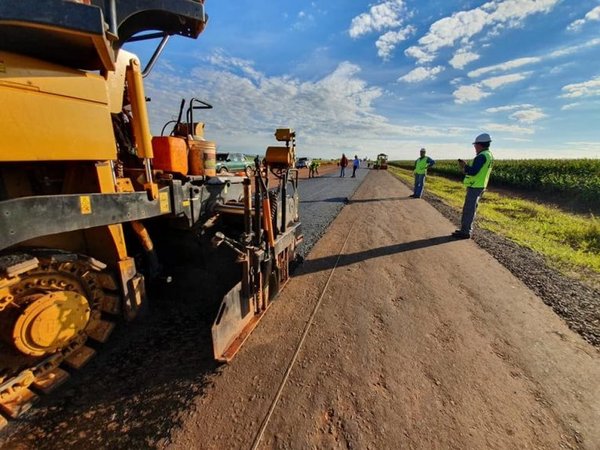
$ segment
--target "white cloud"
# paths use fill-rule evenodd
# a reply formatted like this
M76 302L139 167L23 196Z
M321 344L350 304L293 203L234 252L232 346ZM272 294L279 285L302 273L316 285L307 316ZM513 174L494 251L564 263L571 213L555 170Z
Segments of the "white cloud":
M584 19L580 19L573 21L567 28L567 30L572 31L578 31L584 25L585 21Z
M526 109L516 111L508 117L519 122L519 123L530 124L540 120L548 116L539 108L532 108Z
M533 14L549 12L560 0L511 0L497 1L491 0L480 7L465 11L461 11L453 14L449 17L442 18L431 25L429 31L418 40L418 45L407 49L406 55L415 57L419 63L429 62L436 58L438 50L445 47L451 47L458 43L465 45L469 43L473 37L484 30L499 26L510 27L520 26L527 17Z
M565 145L571 148L585 148L587 152L595 152L598 156L600 153L600 141L573 141L571 142L566 142ZM586 156L586 154L583 155Z
M375 103L383 94L383 90L368 84L361 76L360 67L348 62L341 63L331 72L317 81L305 81L288 76L269 76L257 70L251 61L227 56L221 53L203 59L197 67L183 72L163 66L156 69L146 83L147 94L154 100L149 105L152 128L155 133L161 130L164 123L176 117L179 99L194 97L208 101L214 108L208 111L200 111L194 119L206 122L206 137L217 142L220 147L250 153L261 154L268 145L274 145L273 132L276 127L289 126L297 130L299 151L308 156L335 157L343 151L362 154L363 149L376 149L393 155L400 143L409 141L413 149L422 144L422 138L443 140L464 135L468 130L456 126L400 125L392 123L385 117L375 112Z
M499 112L512 111L516 109L530 108L534 106L533 105L527 104L523 104L519 105L506 105L498 107L488 108L485 111L489 113L495 113Z
M587 22L592 21L600 21L600 6L597 6L591 10L585 15L583 19L576 20L570 24L567 28L570 31L577 31L581 29Z
M571 46L564 48L551 52L548 56L552 58L557 57L568 56L581 50L591 47L600 45L600 38L594 38L582 44Z
M398 43L403 41L407 39L416 29L412 26L408 26L404 28L397 31L391 31L387 32L378 38L375 45L378 49L378 55L385 60L388 60L392 52Z
M434 59L438 50L444 47L452 46L456 41L465 40L478 33L483 29L487 19L488 14L481 9L479 8L469 11L462 11L439 20L431 25L429 32L419 39L419 45L411 47L406 51L407 56L416 57L419 63L427 62Z
M224 68L233 71L239 71L254 80L260 79L261 75L254 68L251 62L243 59L228 56L223 52L218 50L205 58L210 64L218 68Z
M485 109L485 112L493 114L498 113L504 113L511 112L511 114L507 117L522 124L531 124L540 120L548 116L541 109L530 104L517 104L513 105L507 105Z
M417 59L419 64L425 64L430 62L434 60L434 56L427 52L422 48L415 46L413 46L408 48L404 51L405 55L413 58Z
M568 110L574 109L582 105L582 103L580 102L576 102L572 103L566 104L561 107L561 110L565 111Z
M527 65L536 63L542 61L542 58L538 57L527 57L525 58L520 58L508 61L498 64L490 66L480 68L469 72L468 75L471 78L475 78L488 73L498 72L502 72L510 70Z
M449 62L452 67L456 69L462 69L471 62L473 62L481 57L477 54L469 51L465 49L459 49L450 60Z
M202 92L211 92L209 103L215 103L215 109L206 114L214 115L216 120L209 121L220 130L229 129L247 133L266 128L266 123L271 128L284 123L292 123L306 129L314 130L337 123L358 127L384 126L386 119L373 113L372 103L383 94L380 88L370 86L358 76L361 68L348 62L343 62L332 72L316 82L302 82L287 76L269 77L253 68L253 62L218 55L205 58L209 63L215 61L219 64L205 64L192 70L188 77L174 72L157 72L149 82L155 106L172 104L174 98L194 96L203 99ZM219 109L219 105L227 105L226 109ZM240 66L245 67L243 71L237 70Z
M502 63L484 67L470 71L467 75L471 78L476 78L489 73L499 72L503 72L524 66L539 63L549 59L572 55L573 54L584 49L600 45L600 38L594 38L582 44L562 48L551 52L544 56L525 57L507 61Z
M562 87L562 89L565 93L559 97L564 98L575 98L595 96L600 95L600 76L592 79L584 82L571 84Z
M430 68L422 67L418 67L414 69L402 77L398 78L398 81L402 81L410 83L414 83L426 80L431 80L435 79L436 75L442 72L445 69L441 66L437 66Z
M298 13L296 22L292 25L292 29L295 30L302 31L307 29L314 25L315 21L315 17L310 13L302 10Z
M538 13L548 13L560 0L505 0L507 1L497 2L497 8L490 14L495 22L505 23L509 26L519 26L523 19L530 15ZM495 2L491 2L482 6L485 7ZM489 9L494 9L491 5Z
M477 101L490 95L490 93L484 91L477 85L468 85L464 86L461 86L452 93L455 98L455 102L459 104L464 104L464 103Z
M527 138L511 137L503 137L502 140L504 141L523 142L531 142L532 140Z
M504 132L518 134L522 134L529 135L534 134L534 129L520 126L516 125L503 124L493 123L488 123L484 125L483 124L482 128L490 131Z
M352 38L356 38L374 31L378 31L398 27L402 25L403 21L402 15L405 11L405 7L404 0L387 0L371 7L367 13L364 13L352 19L349 33Z
M492 94L489 90L494 90L508 84L520 81L526 78L531 72L524 72L522 73L510 74L501 76L493 77L483 80L481 82L458 87L453 93L455 99L455 103L461 104L478 101Z
M506 84L517 82L522 80L526 78L532 72L524 72L522 73L517 73L488 78L489 79L482 80L480 84L493 90L498 88Z

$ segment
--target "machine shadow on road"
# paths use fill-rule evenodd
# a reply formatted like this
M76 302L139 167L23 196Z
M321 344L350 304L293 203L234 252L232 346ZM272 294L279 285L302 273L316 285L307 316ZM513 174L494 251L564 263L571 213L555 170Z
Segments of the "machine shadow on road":
M436 237L418 240L410 242L395 244L388 246L375 248L345 255L341 255L337 264L337 268L350 265L366 260L429 247L456 241L450 236L440 236ZM297 275L308 274L332 269L336 264L339 255L334 255L313 259L307 259L301 267L297 270Z

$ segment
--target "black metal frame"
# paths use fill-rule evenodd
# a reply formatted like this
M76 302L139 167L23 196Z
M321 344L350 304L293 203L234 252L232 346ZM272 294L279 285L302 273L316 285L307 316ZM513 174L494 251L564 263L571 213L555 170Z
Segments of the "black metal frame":
M33 238L54 234L154 217L170 213L172 209L171 200L168 187L160 190L158 195L166 193L168 204L161 207L160 200L148 200L147 192L140 192L109 194L96 193L23 197L0 202L0 250ZM82 201L90 207L82 207Z

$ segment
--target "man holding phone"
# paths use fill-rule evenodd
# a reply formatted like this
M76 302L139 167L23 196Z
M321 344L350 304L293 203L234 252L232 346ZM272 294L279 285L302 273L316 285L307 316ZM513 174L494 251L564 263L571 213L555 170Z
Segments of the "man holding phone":
M471 238L473 225L479 201L488 183L493 164L493 156L490 150L491 139L488 133L484 133L477 136L473 143L477 155L471 165L467 164L464 160L458 159L459 166L465 174L464 183L467 190L462 212L461 228L452 233L452 237L459 239L467 239Z

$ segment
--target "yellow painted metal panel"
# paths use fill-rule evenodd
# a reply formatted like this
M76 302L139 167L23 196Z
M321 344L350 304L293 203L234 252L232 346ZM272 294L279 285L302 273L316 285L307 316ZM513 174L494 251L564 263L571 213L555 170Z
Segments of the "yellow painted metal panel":
M0 139L0 161L100 160L116 159L116 148L108 102L108 97L105 78L97 75L70 69L29 58L0 51L0 63L5 68L0 73L0 120L2 126L2 139Z
M109 97L110 108L112 113L118 113L122 111L123 105L123 95L125 82L126 71L131 59L138 59L135 55L120 48L115 66L115 70L107 73L106 77L107 89Z
M131 103L133 117L138 118L132 123L139 156L143 158L153 158L153 151L151 141L152 137L150 131L142 75L138 59L132 59L127 69L126 75Z
M100 192L107 193L116 192L116 180L113 168L108 161L105 161L96 163L96 171Z

